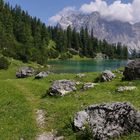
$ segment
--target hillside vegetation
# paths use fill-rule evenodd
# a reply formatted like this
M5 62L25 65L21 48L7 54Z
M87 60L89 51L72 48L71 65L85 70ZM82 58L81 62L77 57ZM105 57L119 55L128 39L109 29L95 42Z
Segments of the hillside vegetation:
M34 140L37 135L45 131L49 132L53 130L58 132L58 135L64 135L66 140L72 140L76 139L78 140L82 140L88 139L87 134L80 134L73 131L72 122L75 113L83 109L89 105L94 104L106 102L125 101L132 103L140 111L140 92L139 94L140 88L140 81L126 82L121 82L122 75L116 72L117 78L111 82L99 83L99 85L92 89L85 91L79 91L69 94L64 97L56 97L44 96L49 88L53 80L68 79L73 79L77 81L86 82L91 82L95 80L100 73L86 73L86 77L82 78L77 78L75 74L50 74L47 78L40 80L34 80L34 77L23 79L18 79L15 77L15 73L18 68L25 65L27 66L31 66L38 69L40 66L34 63L27 64L23 64L22 62L16 60L10 59L9 60L11 64L8 70L0 70L0 86L1 84L0 93L0 140L19 140L19 138L23 138L27 140ZM46 112L45 119L46 122L44 128L39 128L36 121L36 110L41 109ZM115 88L121 85L133 85L137 87L136 91L131 92L117 93ZM140 140L140 134L133 134L126 136L117 139L124 140Z
M127 47L122 45L121 43L115 44L110 44L105 40L101 41L94 37L93 31L89 34L87 28L81 28L80 32L75 32L77 31L69 26L66 30L60 29L62 28L58 26L52 27L48 27L38 19L35 17L31 17L28 12L24 11L18 6L12 7L7 3L2 0L0 0L0 51L4 56L11 57L15 59L21 60L24 62L32 61L36 62L40 64L45 64L47 61L47 59L52 59L56 58L63 59L68 59L73 57L73 55L78 55L82 57L87 57L92 58L96 57L96 54L100 52L107 55L110 58L114 58L127 59L128 55Z

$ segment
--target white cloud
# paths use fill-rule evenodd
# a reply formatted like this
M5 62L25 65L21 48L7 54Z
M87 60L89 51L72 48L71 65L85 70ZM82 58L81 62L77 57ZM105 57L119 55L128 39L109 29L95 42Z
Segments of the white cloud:
M88 4L83 4L78 11L89 14L90 13L95 12L95 11L99 12L101 16L109 20L120 20L124 22L128 22L133 23L140 22L140 0L133 0L133 2L131 3L124 3L120 0L115 0L112 4L108 4L105 0L96 0L94 1L93 1ZM71 11L73 11L77 9L74 7L68 7L66 8L65 8L60 12L54 16L49 19L50 23L54 23L58 22L61 18L63 16Z
M100 13L101 15L101 16L109 18L107 19L110 20L120 20L126 22L124 21L129 21L129 22L133 20L132 12L133 14L132 4L128 3L128 4L123 3L119 0L114 1L112 4L108 5L106 1L102 0L97 0L94 2L89 3L91 4L85 4L81 6L80 11L86 13L90 13L96 11Z
M57 14L49 18L49 24L51 25L59 22L62 16L68 15L71 11L75 11L77 9L74 7L67 7L65 8Z
M134 22L140 22L140 0L134 0L132 4L133 14Z
M83 4L80 9L80 11L84 12L85 13L90 13L96 11L100 12L99 11L103 12L101 11L109 12L105 10L107 10L107 3L105 1L99 0L94 1L96 2L92 2L89 4Z

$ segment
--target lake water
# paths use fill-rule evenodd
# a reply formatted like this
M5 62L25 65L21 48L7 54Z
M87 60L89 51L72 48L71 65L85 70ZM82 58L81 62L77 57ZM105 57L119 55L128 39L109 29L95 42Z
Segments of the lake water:
M121 67L126 65L127 61L125 60L84 60L80 61L70 60L52 60L47 63L52 66L50 70L55 73L74 73L91 72L98 72L96 71L100 72L106 70L114 70Z

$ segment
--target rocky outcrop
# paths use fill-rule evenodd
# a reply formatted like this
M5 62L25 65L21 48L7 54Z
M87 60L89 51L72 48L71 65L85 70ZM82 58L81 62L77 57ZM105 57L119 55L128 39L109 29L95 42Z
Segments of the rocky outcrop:
M127 64L123 73L124 77L124 80L133 80L140 79L140 60L134 60L132 61L131 61Z
M110 81L116 77L114 73L113 73L109 70L105 70L105 72L104 70L99 78L99 81L103 82Z
M126 134L136 131L140 132L140 112L139 112L129 103L124 103L126 102L120 103L121 102L116 102L116 103L95 105L92 105L88 107L84 110L77 113L76 114L74 118L74 126L80 130L84 129L85 125L87 125L88 124L92 132L93 138L101 140L105 140Z
M35 76L35 79L41 79L46 77L51 73L49 71L45 72L46 71L43 71L39 73Z
M24 78L32 76L35 74L35 70L31 67L23 67L19 69L16 73L16 77L19 78Z
M122 86L117 89L118 93L119 92L132 91L136 89L136 87L134 86Z
M67 80L56 80L58 81L54 81L50 89L49 90L49 95L56 96L56 95L59 96L63 96L68 93L75 91L76 91L76 82L75 81Z

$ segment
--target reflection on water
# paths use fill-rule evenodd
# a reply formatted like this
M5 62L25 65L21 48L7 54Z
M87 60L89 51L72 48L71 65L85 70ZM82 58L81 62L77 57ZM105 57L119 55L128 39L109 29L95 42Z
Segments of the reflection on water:
M124 65L128 62L125 60L86 60L82 61L68 60L52 60L54 61L49 61L48 64L52 66L51 69L52 72L59 73L75 73L90 72L94 72L106 70L108 69L109 70L113 70L119 68L123 66L126 66Z

